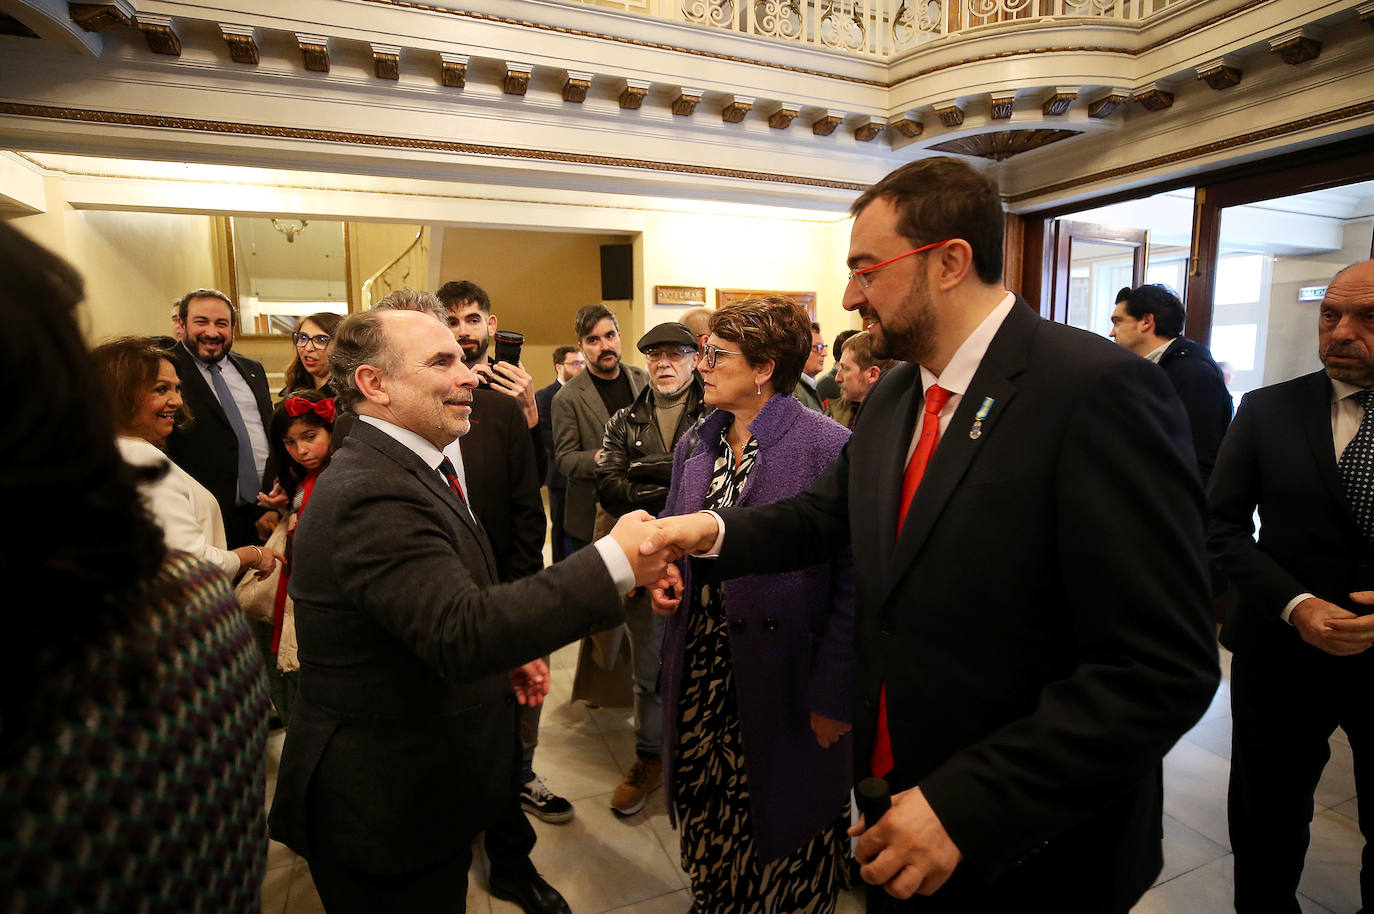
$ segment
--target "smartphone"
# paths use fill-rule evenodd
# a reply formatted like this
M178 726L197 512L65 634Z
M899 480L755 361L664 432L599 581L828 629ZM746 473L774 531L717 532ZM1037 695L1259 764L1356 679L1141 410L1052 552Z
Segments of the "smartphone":
M505 362L513 366L520 364L524 336L522 332L499 330L495 333L494 352L493 362Z

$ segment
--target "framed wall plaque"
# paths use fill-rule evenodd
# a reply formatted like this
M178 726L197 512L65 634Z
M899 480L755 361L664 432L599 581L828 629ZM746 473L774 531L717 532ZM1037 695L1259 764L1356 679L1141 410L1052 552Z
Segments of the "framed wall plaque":
M655 304L666 306L706 306L706 287L691 287L656 285L654 289Z
M806 291L782 291L760 290L724 289L716 289L716 304L717 308L743 301L771 296L778 296L790 299L803 307L810 316L812 320L816 320L816 303L817 293Z

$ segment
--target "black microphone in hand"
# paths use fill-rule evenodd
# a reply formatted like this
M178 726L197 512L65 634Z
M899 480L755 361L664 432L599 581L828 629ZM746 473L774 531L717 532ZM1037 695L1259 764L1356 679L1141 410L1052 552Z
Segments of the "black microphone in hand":
M871 829L890 808L890 788L885 778L869 777L859 783L856 789L857 804L864 821L865 829Z

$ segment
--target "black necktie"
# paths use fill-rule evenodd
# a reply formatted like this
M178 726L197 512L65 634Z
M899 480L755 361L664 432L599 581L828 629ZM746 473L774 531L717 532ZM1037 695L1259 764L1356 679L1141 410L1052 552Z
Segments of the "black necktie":
M1374 390L1362 390L1350 396L1364 409L1360 426L1356 434L1344 450L1338 462L1338 472L1350 507L1355 517L1357 524L1367 539L1374 540L1374 411L1369 408L1374 397Z

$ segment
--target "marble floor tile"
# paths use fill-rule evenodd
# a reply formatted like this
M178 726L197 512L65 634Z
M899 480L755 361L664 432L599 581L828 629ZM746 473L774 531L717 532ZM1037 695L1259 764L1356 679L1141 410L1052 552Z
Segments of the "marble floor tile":
M1164 809L1166 813L1205 837L1229 850L1226 803L1229 765L1227 760L1190 742L1181 740L1164 759Z
M294 875L295 861L291 860L284 866L269 867L263 882L261 892L263 914L284 914L288 898L290 885Z
M587 728L559 725L541 727L539 744L535 754L535 768L552 791L574 802L610 791L622 780L624 772L612 754L604 737L589 722Z
M1151 889L1132 910L1130 914L1224 914L1233 910L1233 858L1228 855ZM1299 903L1304 914L1334 914L1328 909L1309 898L1299 895Z
M685 914L691 906L691 895L686 889L669 894L639 902L615 909L607 914Z
M314 886L307 862L303 859L298 859L286 902L285 914L324 914L324 907Z
M1209 751L1218 756L1229 761L1231 757L1232 745L1232 720L1229 714L1203 719L1184 735L1183 739Z
M1327 808L1339 805L1355 797L1356 791L1353 770L1353 754L1348 744L1332 739L1329 743L1331 755L1315 791L1314 798L1316 805L1320 808Z
M1362 841L1357 826L1349 818L1330 811L1316 814L1311 826L1311 839L1299 891L1337 914L1352 914L1361 908L1358 878Z
M1358 824L1358 797L1344 802L1333 807L1331 807L1330 812L1346 817L1352 822Z
M1227 848L1208 838L1169 815L1165 815L1163 821L1164 838L1163 845L1164 864L1156 886L1226 856L1229 852Z

